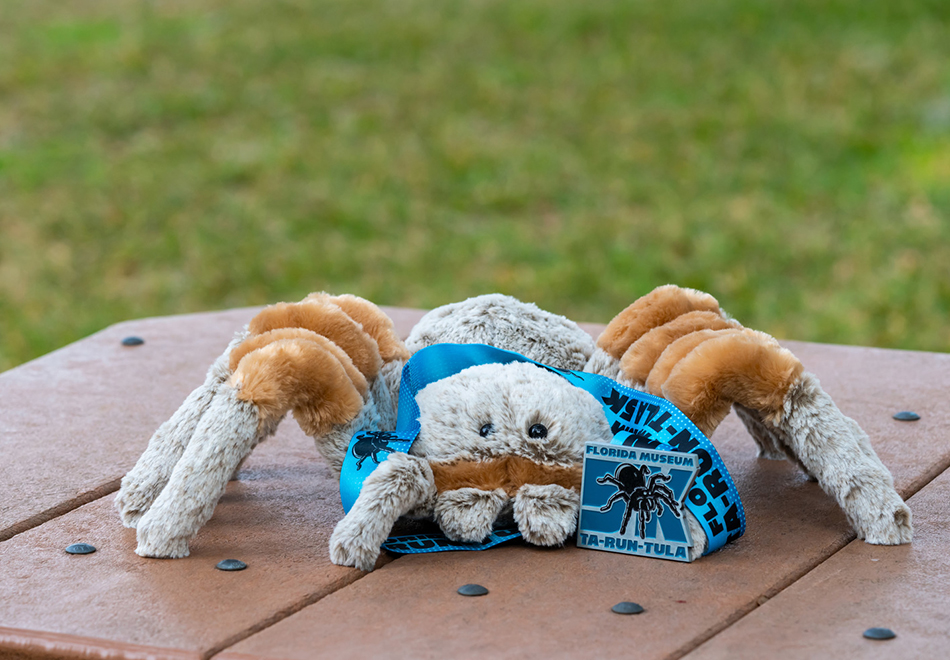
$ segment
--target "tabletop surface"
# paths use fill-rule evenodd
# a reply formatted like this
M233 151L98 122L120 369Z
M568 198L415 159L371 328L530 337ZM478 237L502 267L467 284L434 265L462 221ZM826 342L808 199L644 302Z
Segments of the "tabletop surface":
M949 581L950 523L940 507L950 500L949 355L783 341L819 379L841 410L862 425L914 513L915 542L899 547L872 546L857 540L834 501L790 463L757 458L755 444L732 413L712 437L742 496L747 516L747 534L722 550L689 564L580 549L571 540L563 548L545 549L514 542L490 550L384 557L371 574L331 564L327 540L342 513L336 482L309 439L290 418L244 464L184 560L143 559L135 554L135 532L121 526L113 502L121 478L136 461L155 429L175 411L230 339L259 310L251 308L124 322L0 375L0 658L215 658L220 660L335 657L568 658L600 654L641 658L878 658L942 656L950 639ZM384 307L404 338L424 311ZM646 611L626 617L610 611L618 601L637 601ZM482 584L490 593L477 599L459 596L459 585ZM864 638L865 629L891 628L897 636L884 642ZM236 573L214 568L224 558L238 558L249 567ZM97 547L93 554L71 555L64 548L80 541ZM896 421L892 415L907 409L920 414L918 422ZM143 345L122 345L129 335L143 338ZM603 326L582 324L595 337Z

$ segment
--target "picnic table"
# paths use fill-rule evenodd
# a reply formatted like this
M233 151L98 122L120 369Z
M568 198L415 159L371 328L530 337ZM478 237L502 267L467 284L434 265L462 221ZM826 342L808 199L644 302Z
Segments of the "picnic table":
M515 542L489 550L383 557L371 574L331 564L328 555L328 537L343 514L336 482L312 444L291 419L251 454L184 559L160 560L137 557L135 531L122 527L112 504L121 479L142 452L154 430L176 410L232 336L258 308L126 321L0 375L0 658L212 658L219 660L262 660L266 658L544 658L601 656L647 658L877 658L944 657L950 644L950 552L950 520L943 508L950 500L950 355L783 341L819 379L840 408L864 428L914 514L915 542L897 547L871 546L856 539L837 504L792 463L757 458L755 444L732 414L712 437L742 496L747 516L747 534L721 550L690 564L580 549L570 540L564 548L546 549ZM385 308L405 338L423 311ZM468 582L483 585L490 593L476 598L459 596L457 589ZM622 600L641 604L643 613L619 616L610 609ZM245 561L247 569L227 573L214 567L226 557ZM875 626L894 630L893 640L870 640L862 634ZM92 554L70 555L64 548L81 541L97 548ZM898 421L892 415L905 409L918 413L918 421ZM145 340L139 346L122 344L131 335ZM583 325L595 337L603 326Z

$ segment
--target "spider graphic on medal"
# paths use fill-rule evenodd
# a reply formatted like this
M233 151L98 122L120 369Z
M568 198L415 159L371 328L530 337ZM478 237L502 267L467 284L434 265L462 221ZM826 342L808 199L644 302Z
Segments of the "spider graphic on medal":
M673 477L659 472L653 474L647 466L635 466L629 463L619 464L613 474L607 474L596 479L598 484L615 486L617 490L599 510L606 512L618 501L624 501L625 507L619 534L623 536L634 511L638 516L638 530L640 538L645 538L645 526L652 519L653 513L661 515L664 505L678 518L682 517L681 503L676 501L675 494L666 484Z

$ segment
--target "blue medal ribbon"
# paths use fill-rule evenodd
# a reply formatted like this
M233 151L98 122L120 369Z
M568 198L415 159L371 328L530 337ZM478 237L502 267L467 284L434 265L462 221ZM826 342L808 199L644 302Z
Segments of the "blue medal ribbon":
M403 368L395 432L362 430L353 436L341 469L341 499L346 513L354 505L366 477L392 452L408 452L420 431L419 414L416 396L425 386L474 366L495 363L504 364L516 362L531 363L564 377L568 382L592 394L602 406L613 435L612 444L695 454L701 466L687 495L686 504L703 528L709 541L705 554L709 554L742 535L745 530L744 510L734 483L714 446L688 418L669 401L629 388L601 375L553 368L516 353L481 344L437 344L418 351ZM516 527L498 527L483 543L463 543L450 541L440 533L390 537L382 547L397 553L415 553L448 550L481 550L521 536Z

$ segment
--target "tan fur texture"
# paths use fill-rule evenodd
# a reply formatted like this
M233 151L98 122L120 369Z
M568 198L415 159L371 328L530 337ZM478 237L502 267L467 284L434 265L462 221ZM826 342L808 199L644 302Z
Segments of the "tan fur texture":
M744 329L740 331L718 331L719 335L701 342L676 364L661 387L662 395L676 405L707 435L711 434L729 411L732 402L738 402L747 407L760 411L766 420L773 421L781 414L788 390L801 378L803 366L791 352L778 346L774 339L762 333Z
M261 334L281 328L303 328L312 331L329 339L338 345L351 359L353 363L368 380L374 379L382 365L382 361L376 341L337 305L326 302L306 302L304 303L281 303L265 308L250 322L248 329L253 334Z
M395 332L392 320L387 316L374 304L362 298L348 294L336 296L321 292L311 294L302 302L327 302L337 305L377 342L380 355L384 362L388 362L392 360L408 360L410 356L408 350L405 345Z
M654 328L665 324L690 311L706 311L721 314L718 302L713 296L705 293L672 285L658 287L629 306L611 321L597 340L597 346L618 360L635 341Z
M649 373L645 382L646 391L657 396L662 396L662 386L666 381L672 371L681 360L700 344L710 339L740 332L734 328L724 330L700 330L680 338L673 342L662 352Z
M239 363L247 354L280 340L297 340L307 341L318 344L336 357L361 395L365 395L368 385L366 378L356 367L349 356L336 344L330 340L312 331L301 328L282 328L251 336L240 344L232 353L230 360L232 372L237 370Z
M639 384L645 383L650 372L656 362L668 345L686 335L701 330L718 330L742 327L737 321L724 319L719 313L704 311L692 311L684 314L671 321L652 329L636 340L624 354L621 359L621 369L628 379Z
M503 458L483 461L461 461L453 463L430 463L438 492L450 491L466 488L472 488L488 491L501 489L511 498L524 484L535 484L540 485L557 484L568 489L580 489L581 481L581 471L579 465L568 467L542 464L520 456L508 456Z
M358 415L363 405L363 396L348 374L342 362L331 350L317 342L298 339L279 339L249 353L241 360L231 379L231 384L239 390L239 399L257 404L262 419L278 420L289 410L293 410L295 418L306 433L314 435L327 433L334 425L348 422Z

